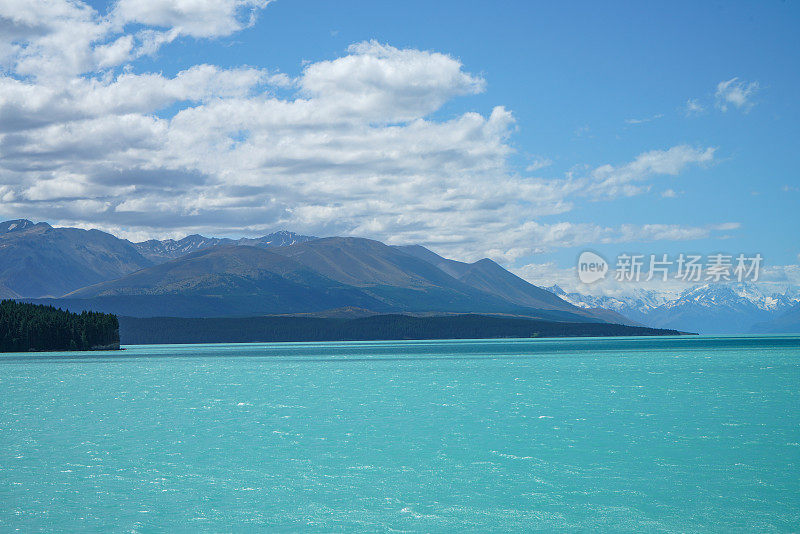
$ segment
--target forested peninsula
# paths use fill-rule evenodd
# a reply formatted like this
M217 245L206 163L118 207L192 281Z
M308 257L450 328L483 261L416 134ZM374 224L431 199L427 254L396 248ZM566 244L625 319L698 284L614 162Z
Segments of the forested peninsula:
M120 349L119 336L119 325L117 317L112 314L85 311L79 314L68 312L52 306L38 305L18 302L13 300L2 300L0 304L0 352L59 351L116 350Z

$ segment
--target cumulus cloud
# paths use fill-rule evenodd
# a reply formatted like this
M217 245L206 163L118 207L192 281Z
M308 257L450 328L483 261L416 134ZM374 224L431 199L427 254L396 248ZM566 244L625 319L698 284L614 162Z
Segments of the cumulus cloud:
M759 87L758 82L745 82L734 76L734 78L719 83L715 94L716 104L719 109L726 112L730 106L747 111L753 106L752 99Z
M317 235L360 235L399 244L420 242L465 260L486 256L509 262L538 251L595 242L695 239L713 235L715 228L657 225L608 227L540 220L569 212L580 199L603 201L645 193L653 179L713 161L714 148L680 146L646 152L625 163L609 164L558 179L540 179L516 172L509 164L515 120L510 110L498 105L487 114L470 112L433 118L451 100L485 91L485 78L467 71L459 59L440 52L398 48L373 41L354 44L337 58L307 64L295 77L255 67L225 69L212 65L192 65L173 76L135 70L130 62L173 39L223 37L251 24L266 1L232 0L154 0L120 1L105 15L79 2L0 0L0 23L14 30L2 33L0 51L9 69L0 76L0 200L3 214L85 227L97 227L135 238L175 236L195 232L223 235L262 234L282 227ZM526 172L531 173L551 162L538 158ZM168 117L158 112L174 105L177 110Z
M46 84L20 80L7 76L0 76L0 132L18 132L51 124L131 113L150 114L178 102L202 102L217 98L245 97L254 89L260 86L286 86L289 82L287 76L253 68L223 69L209 65L198 65L180 72L172 79L159 74L137 74L123 73L114 78L77 78L66 84Z
M141 56L154 53L162 45L180 37L209 38L226 36L254 23L258 12L269 4L268 0L118 0L108 14L101 14L84 2L64 0L0 0L0 64L9 65L15 74L40 80L64 82L74 76L120 65Z
M485 84L483 79L464 72L460 62L445 54L407 49L402 50L372 41L351 45L347 55L331 61L321 61L307 66L299 83L305 93L323 105L328 104L337 106L340 113L352 114L360 119L380 120L386 122L406 121L424 116L440 108L444 103L458 95L474 94L483 91Z
M254 24L258 10L265 8L271 0L117 0L111 19L118 25L136 23L148 26L166 28L175 33L195 37L215 37L226 36Z
M94 45L113 46L106 42L110 29L110 23L102 20L94 9L80 2L37 0L0 0L0 20L5 20L4 24L12 27L13 31L0 33L0 62L11 67L12 71L20 75L41 79L63 78L86 72L97 67L98 63L94 58ZM100 62L115 54L109 47L98 53Z

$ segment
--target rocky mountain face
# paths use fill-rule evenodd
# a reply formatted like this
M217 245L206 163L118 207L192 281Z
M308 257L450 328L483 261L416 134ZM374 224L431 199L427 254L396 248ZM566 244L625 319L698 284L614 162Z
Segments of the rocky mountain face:
M132 243L138 252L154 263L159 263L184 256L193 252L214 247L244 245L264 248L288 246L316 239L315 237L302 235L286 231L280 231L257 238L242 238L237 240L226 238L211 238L196 234L191 235L178 240L169 239L165 240L150 240L142 242Z
M46 223L36 223L26 220L0 222L0 293L21 297L57 297L80 287L120 277L140 269L151 266L152 262L144 257L129 243L105 232L72 228L54 228Z
M192 235L179 240L152 240L139 243L132 243L101 231L72 228L55 228L44 222L37 223L24 219L0 222L0 298L29 298L58 297L86 286L119 278L135 271L187 255L205 248L244 245L264 248L286 246L315 239L283 230L258 238L228 239Z

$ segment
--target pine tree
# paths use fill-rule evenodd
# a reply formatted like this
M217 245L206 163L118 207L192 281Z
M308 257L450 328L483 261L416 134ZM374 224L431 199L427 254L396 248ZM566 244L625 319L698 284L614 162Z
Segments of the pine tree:
M72 313L50 306L21 303L11 300L2 300L0 304L0 352L17 352L35 350L45 351L60 350L91 350L97 348L119 348L119 327L118 318L114 315L94 312Z

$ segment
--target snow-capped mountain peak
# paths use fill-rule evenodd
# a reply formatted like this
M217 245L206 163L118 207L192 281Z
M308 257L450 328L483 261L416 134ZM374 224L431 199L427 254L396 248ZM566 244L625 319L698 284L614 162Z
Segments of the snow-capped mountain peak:
M753 307L760 310L769 311L782 310L788 308L800 299L791 296L791 292L779 293L766 291L754 283L746 282L742 283L720 284L705 284L688 289L682 293L678 299L667 304L671 309L689 303L694 303L700 306L713 308L722 306L733 307Z
M795 287L788 287L778 292L756 282L734 283L704 284L686 289L677 296L639 288L625 295L588 295L575 292L566 292L558 286L552 286L548 289L575 305L586 308L600 307L612 310L635 321L651 326L703 333L747 332L757 323L770 320L800 303L800 291Z

